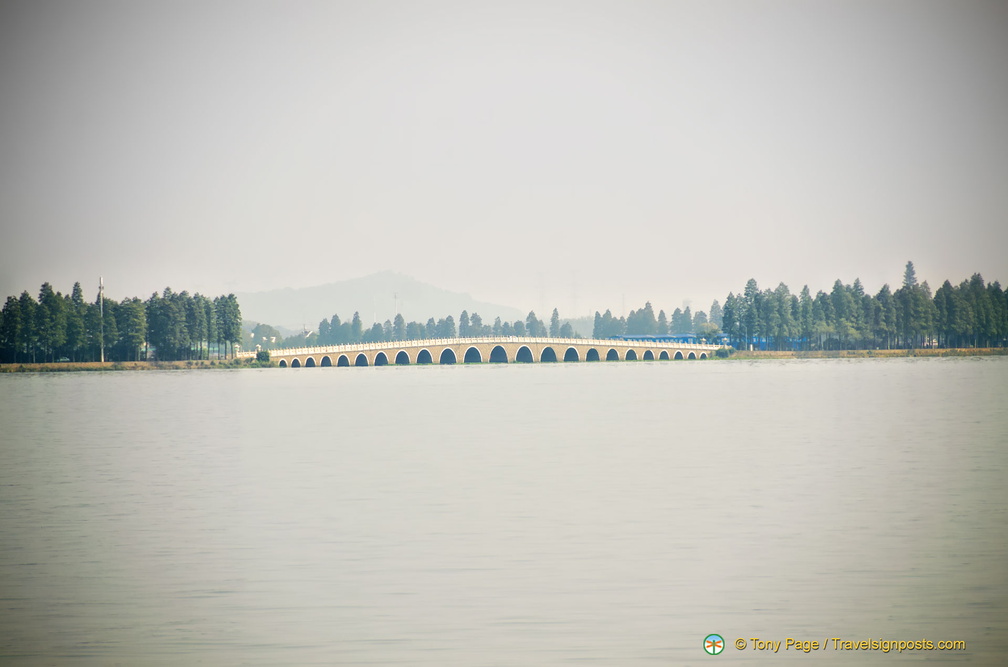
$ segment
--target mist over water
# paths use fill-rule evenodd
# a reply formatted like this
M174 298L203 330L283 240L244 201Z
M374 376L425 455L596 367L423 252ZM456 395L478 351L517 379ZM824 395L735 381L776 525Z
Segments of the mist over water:
M701 650L704 636L717 631L729 642L720 663L828 660L838 664L942 663L999 664L1008 649L1008 492L1006 462L1008 359L1003 358L613 363L0 375L0 658L4 663L409 664L413 665L692 664L711 659ZM766 654L733 648L735 638L966 640L965 652Z

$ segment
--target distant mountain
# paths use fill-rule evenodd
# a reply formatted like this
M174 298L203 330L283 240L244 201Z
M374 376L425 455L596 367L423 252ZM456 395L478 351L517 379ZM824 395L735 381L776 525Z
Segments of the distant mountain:
M329 284L297 289L289 288L258 292L236 294L244 320L269 324L280 328L300 331L304 327L310 331L316 329L323 318L329 319L335 313L344 321L349 321L357 311L366 327L374 321L382 322L393 319L397 308L406 320L425 322L431 317L437 319L451 315L458 321L461 311L478 312L485 324L492 324L496 316L508 321L523 320L527 314L511 307L477 301L468 294L453 292L420 282L408 276L388 271L363 277Z

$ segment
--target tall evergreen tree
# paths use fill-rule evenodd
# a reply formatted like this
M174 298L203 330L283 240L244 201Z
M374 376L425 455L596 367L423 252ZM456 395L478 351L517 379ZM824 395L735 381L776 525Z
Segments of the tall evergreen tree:
M885 348L890 350L893 339L897 332L896 323L896 304L892 293L888 284L884 284L875 298L878 305L878 312L876 332L879 338L885 341Z
M36 326L36 312L39 307L36 301L27 291L23 291L19 298L19 305L22 321L24 325L19 343L22 347L22 358L26 361L37 362L37 357L39 336Z
M644 308L636 311L631 311L626 318L626 335L644 335L648 336L657 334L658 328L658 324L654 314L653 308L650 302L646 302Z
M596 312L595 322L593 332L593 337L600 339L605 339L626 334L625 323L613 317L611 311L607 309L604 315L600 315Z
M419 322L411 321L406 326L406 340L420 340L426 338L426 332L424 328Z
M449 314L443 321L439 322L439 337L444 338L457 338L455 319Z
M55 361L54 352L66 342L66 315L62 295L55 293L50 283L46 282L41 287L36 311L35 326L41 351L44 357L48 356L50 361Z
M19 359L19 355L23 352L22 335L25 325L23 320L19 302L15 296L8 296L2 311L3 315L0 324L0 361L7 363L16 363Z
M751 344L754 339L758 339L761 335L761 322L759 318L760 313L759 310L761 294L755 279L752 278L747 281L743 294L742 321L745 332L746 342L747 345Z
M722 329L723 322L723 308L715 298L710 308L708 315L708 321Z
M403 314L396 314L392 327L393 331L392 334L394 340L404 340L407 338L406 333L406 323L402 315Z
M912 261L908 261L905 268L903 283L903 287L910 288L917 286L917 281L915 269Z
M102 344L104 351L104 358L107 360L116 360L114 353L117 344L119 340L118 325L116 317L117 308L118 304L115 300L105 299L102 318Z
M353 343L361 341L363 336L363 325L360 317L359 312L355 311L350 325L349 340L345 341Z
M342 344L348 341L349 337L349 323L343 323L340 319L338 315L334 313L330 321L329 330L330 344Z
M118 332L118 339L114 351L115 359L122 360L140 361L140 349L144 346L146 335L146 311L144 303L138 298L124 299L115 309L115 313Z
M370 328L363 334L363 342L381 342L384 338L384 333L382 325L375 321Z
M722 330L726 335L730 343L739 347L739 327L736 304L736 298L733 292L728 292L722 312Z
M195 348L195 356L200 360L208 357L208 326L205 303L206 298L199 293L195 293L186 305L187 323L190 333L190 337ZM206 353L203 343L207 344Z
M799 304L799 334L802 340L803 349L807 350L810 349L812 340L814 335L813 324L813 302L808 285L806 283L803 287L798 298Z
M74 361L80 360L83 353L85 342L85 331L84 318L86 310L86 305L84 301L83 292L80 282L75 282L70 295L63 306L66 314L66 356Z
M533 337L544 337L548 336L548 331L546 327L536 316L534 311L530 311L522 328L525 330L525 333L515 335L527 335ZM514 326L517 332L518 327Z

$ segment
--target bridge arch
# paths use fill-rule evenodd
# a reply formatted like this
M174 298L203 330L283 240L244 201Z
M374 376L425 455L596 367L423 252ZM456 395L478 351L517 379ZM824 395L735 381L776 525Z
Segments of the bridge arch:
M656 340L653 347L645 341L613 341L610 347L605 346L606 341L584 341L544 338L535 339L511 336L477 340L469 339L415 340L387 344L401 348L372 344L330 346L307 349L277 351L273 362L277 367L294 368L396 365L423 364L500 363L571 362L611 360L616 361L651 360L704 360L713 358L716 345L686 345L682 347L664 347Z

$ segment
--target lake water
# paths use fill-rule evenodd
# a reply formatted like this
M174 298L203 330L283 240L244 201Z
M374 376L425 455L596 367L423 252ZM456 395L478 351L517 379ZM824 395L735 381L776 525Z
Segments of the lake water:
M0 375L0 663L21 664L672 665L830 661L834 664L1004 664L1008 653L1008 357L944 359L662 362ZM966 651L817 651L814 656L781 647L776 655L752 649L752 639L965 640ZM704 654L703 639L719 632L729 645L717 659Z

